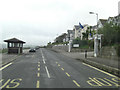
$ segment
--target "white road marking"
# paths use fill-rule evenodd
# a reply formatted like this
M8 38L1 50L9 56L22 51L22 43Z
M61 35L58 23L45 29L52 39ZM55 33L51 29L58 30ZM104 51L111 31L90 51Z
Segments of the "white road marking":
M48 76L49 79L50 77L50 75L46 65L45 67L46 71Z
M46 59L43 59L44 65L46 63L45 60Z
M41 49L42 60L43 58L43 63L46 64L44 55L43 54L42 50Z
M0 68L0 71L4 69L14 63L10 63L4 66L5 67Z

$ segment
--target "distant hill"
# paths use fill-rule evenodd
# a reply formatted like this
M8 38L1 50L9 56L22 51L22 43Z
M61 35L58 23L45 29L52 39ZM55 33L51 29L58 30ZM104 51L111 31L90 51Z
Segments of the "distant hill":
M7 44L1 44L0 42L0 49L7 48ZM35 45L25 45L22 47L27 47L34 48L37 46Z

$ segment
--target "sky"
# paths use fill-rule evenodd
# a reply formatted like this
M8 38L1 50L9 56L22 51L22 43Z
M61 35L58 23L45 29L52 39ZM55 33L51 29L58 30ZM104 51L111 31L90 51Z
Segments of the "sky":
M79 21L82 25L85 24L92 25L96 25L96 15L94 14L89 14L89 12L93 12L98 13L98 18L101 19L108 19L108 17L113 17L118 15L118 1L120 1L120 0L0 0L0 41L2 44L4 40L12 38L17 38L26 42L26 45L47 45L48 42L53 42L55 38L63 33L67 33L67 30L72 30L74 25L79 25Z

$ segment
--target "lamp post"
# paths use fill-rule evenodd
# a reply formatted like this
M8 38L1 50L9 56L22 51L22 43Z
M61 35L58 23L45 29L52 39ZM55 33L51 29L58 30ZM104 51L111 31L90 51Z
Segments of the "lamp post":
M94 57L97 57L98 53L98 29L96 32L96 35L94 37ZM97 25L97 29L98 28L98 13L90 12L88 13L91 14L96 14L97 18L96 16Z

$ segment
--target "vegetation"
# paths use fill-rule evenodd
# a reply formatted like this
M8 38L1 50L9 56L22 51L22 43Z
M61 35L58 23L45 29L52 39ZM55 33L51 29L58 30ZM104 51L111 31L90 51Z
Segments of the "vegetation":
M53 43L52 44L52 45L56 45L63 44L67 45L69 42L55 42Z
M102 46L111 46L115 47L117 55L120 56L120 26L115 25L112 23L108 24L107 22L104 27L99 29L98 32L99 34L103 34L102 42Z
M77 38L73 40L73 44L79 44L79 48L92 49L93 49L93 42L94 44L93 40L82 40L79 38Z
M106 23L104 27L99 29L98 32L99 34L103 34L104 35L102 39L102 45L105 46L111 45L112 46L115 44L120 44L120 26L114 25L111 23L110 24Z
M82 33L83 35L83 40L88 40L88 35L89 37L90 33L92 38L95 33L96 33L95 30L91 31L92 26L91 26L87 28L86 33Z
M7 53L8 49L2 49L1 48L0 53Z

